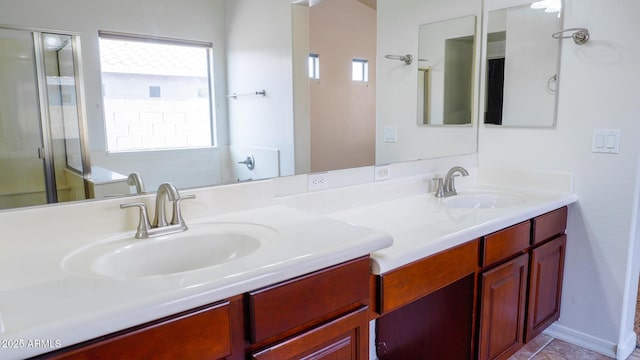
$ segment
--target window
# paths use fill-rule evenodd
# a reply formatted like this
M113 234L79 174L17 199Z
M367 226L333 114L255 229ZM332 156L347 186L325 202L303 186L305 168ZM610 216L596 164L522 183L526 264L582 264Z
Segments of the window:
M319 79L320 77L319 62L319 55L317 54L309 54L309 77L312 79Z
M362 59L353 59L352 64L352 80L360 82L368 82L368 60Z
M211 63L211 44L196 43L159 39L126 36L101 32L99 42L107 147L109 152L204 147L214 145L213 129L214 120L211 103L212 68Z

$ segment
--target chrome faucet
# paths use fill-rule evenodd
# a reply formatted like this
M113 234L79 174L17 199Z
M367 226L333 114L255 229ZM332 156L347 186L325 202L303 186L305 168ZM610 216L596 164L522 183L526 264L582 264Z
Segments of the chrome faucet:
M165 198L174 203L171 225L175 225L179 222L185 223L181 218L177 219L176 216L176 209L180 207L175 204L181 199L178 191L174 185L170 183L162 183L159 187L156 194L156 207L154 220L152 224L151 224L153 228L164 227L170 225L167 221L165 209Z
M139 202L119 205L122 209L132 207L138 207L140 210L140 218L135 238L142 239L184 231L186 231L188 228L181 214L180 201L188 199L194 199L196 195L181 196L173 184L169 183L164 183L159 186L156 196L156 205L154 221L150 223L147 209L145 203ZM167 199L172 202L172 215L170 223L167 220L165 209L165 200Z
M127 184L131 186L135 186L136 190L136 194L145 194L146 192L144 184L142 179L139 173L135 172L133 172L128 175L127 182Z
M434 196L439 197L447 197L457 195L456 189L455 188L454 179L457 173L461 174L463 176L468 176L469 174L467 170L460 166L453 166L447 173L443 181L441 178L434 178L435 181L437 179L437 188Z

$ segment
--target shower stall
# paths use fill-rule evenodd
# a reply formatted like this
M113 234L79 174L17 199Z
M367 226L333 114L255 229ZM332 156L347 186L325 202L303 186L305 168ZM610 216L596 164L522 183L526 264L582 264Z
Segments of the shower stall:
M90 168L88 152L84 143L84 114L79 62L79 40L77 35L25 29L0 27L0 209L12 208L86 199L88 193L85 179L90 178Z

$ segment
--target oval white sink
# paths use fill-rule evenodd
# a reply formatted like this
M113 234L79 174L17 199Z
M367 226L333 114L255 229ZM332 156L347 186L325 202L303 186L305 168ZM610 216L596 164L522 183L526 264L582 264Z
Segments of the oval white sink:
M498 208L514 206L522 203L526 200L523 196L516 194L506 192L490 191L460 191L457 195L443 199L441 203L445 206L455 208L469 208L473 209L484 208Z
M73 252L63 259L62 266L67 271L84 275L95 275L114 278L136 278L179 273L213 267L244 257L257 251L265 241L274 235L275 230L255 224L225 223L195 224L184 232L146 239L134 239L132 235L108 239L91 244Z

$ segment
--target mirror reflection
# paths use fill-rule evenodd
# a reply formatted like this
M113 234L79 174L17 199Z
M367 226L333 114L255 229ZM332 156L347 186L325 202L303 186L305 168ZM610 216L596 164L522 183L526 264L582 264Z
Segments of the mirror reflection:
M306 54L315 55L314 62L319 72L309 80L310 159L310 172L316 172L372 165L375 161L375 121L376 99L376 12L375 1L345 0L324 0L307 8L309 13L309 42ZM294 96L300 94L296 89Z
M468 16L427 24L419 25L418 68L418 125L469 125L472 121L474 74L475 29L476 29L475 16Z
M425 48L421 43L419 31L421 25L441 23L444 33L454 32L446 29L450 19L456 24L456 19L473 16L469 19L478 18L482 13L482 1L472 0L433 0L427 1L396 0L378 2L378 68L376 152L376 163L381 164L475 153L477 149L477 132L480 68L480 42L475 40L473 52L472 89L465 99L457 99L464 103L470 97L470 124L452 126L433 125L425 126L419 107L434 109L435 103L432 97L418 96L418 75L422 73L421 80L425 79L425 73L418 71L418 67L434 66L419 59L434 61L419 51ZM441 91L439 107L444 111L444 79L441 89L436 89L431 70L432 81L427 80L426 94ZM411 64L391 59L385 59L386 55L404 55L411 54L414 60ZM472 20L476 25L475 29L458 36L454 33L450 37L463 37L480 33L479 25L481 22ZM440 52L444 54L444 44L440 44ZM438 65L444 71L442 61ZM417 105L420 97L422 104Z
M405 70L394 63L376 63L383 54L416 50L418 24L452 16L434 3L392 2L377 4L375 0L200 0L140 2L114 0L106 2L48 1L38 0L36 4L14 1L0 12L0 24L7 24L30 44L9 55L3 42L0 63L12 56L26 60L34 57L33 37L38 31L69 38L76 55L71 73L58 76L59 96L51 94L51 101L61 98L58 111L40 103L46 96L37 90L26 96L25 84L38 84L37 73L16 79L15 84L0 88L6 104L0 108L0 159L3 170L0 175L0 209L60 201L121 196L137 192L135 179L142 180L148 192L167 180L182 188L226 184L272 177L369 165L470 153L476 151L475 128L432 127L415 129L416 67ZM154 56L133 85L118 85L118 78L133 77L129 69L118 68L117 62L101 64L100 38L117 38L121 35L207 49L207 77L180 71L162 63L171 78L158 82L153 67L161 65ZM190 143L182 119L193 115L183 115L178 104L170 104L161 111L149 111L146 102L173 101L180 96L195 105L209 96L210 130L196 126L190 136L211 141L212 147L197 141L193 148L183 146ZM153 136L165 133L165 143L179 144L171 149L159 145L159 139L127 141L106 134L107 120L115 134L127 127L127 136L150 129ZM41 122L42 112L57 112L78 122L65 122L63 127ZM458 14L480 13L480 1L463 1L455 8ZM173 93L170 81L192 77L186 96ZM385 143L381 136L384 123L398 130L399 143ZM318 54L320 79L309 79L309 56ZM130 107L113 94L115 89L132 95ZM350 88L334 86L338 69ZM31 202L7 200L24 196L39 198ZM331 51L340 48L342 60L332 60ZM16 162L29 165L28 170L10 166ZM27 61L19 66L33 70L34 64ZM9 135L14 128L25 132L20 136ZM16 183L31 185L28 189L17 189ZM376 113L386 114L381 121L376 124ZM323 34L334 36L329 40L319 39ZM103 82L103 71L112 77ZM139 143L148 144L150 149L139 148ZM70 190L62 195L54 188ZM46 177L45 166L54 176ZM55 160L44 166L44 158ZM414 14L426 14L416 20ZM332 96L314 97L321 93Z
M78 108L75 51L75 37L61 34L0 28L0 146L0 209L15 207L85 199L86 195L83 180L83 164L80 143L79 115L82 109Z
M559 58L561 42L550 35L561 29L562 20L559 11L546 11L534 4L488 11L488 26L486 42L484 124L510 126L547 127L555 126L555 119L559 71Z
M373 165L375 152L375 87L376 1L344 0L303 1L217 0L159 1L149 8L147 4L117 0L79 6L70 0L43 3L39 12L27 4L16 2L0 13L0 24L13 24L3 34L0 72L4 102L0 112L0 161L4 168L0 177L0 209L90 198L121 196L137 192L133 179L142 179L148 191L154 191L160 183L168 181L181 188L217 185L311 172ZM82 40L82 52L76 50L82 68L70 66L71 73L59 75L55 87L39 84L35 54L46 50L37 50L33 38L39 29L67 29L52 34ZM310 53L319 54L321 77L311 80L307 65ZM77 120L86 111L86 128ZM84 92L75 93L76 84L84 85ZM43 78L52 82L53 77L46 73ZM56 117L66 119L57 126ZM23 131L19 136L9 130Z

